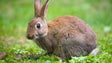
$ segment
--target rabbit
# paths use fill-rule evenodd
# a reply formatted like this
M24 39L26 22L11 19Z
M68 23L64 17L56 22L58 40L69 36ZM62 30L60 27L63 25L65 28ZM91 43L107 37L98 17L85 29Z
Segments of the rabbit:
M79 18L75 16L71 16L69 15L58 17L48 22L46 21L46 17L48 6L49 0L46 0L45 4L42 7L41 0L35 0L34 2L35 14L34 18L28 23L27 32L27 37L29 40L33 40L39 47L43 49L47 52L46 54L50 55L54 55L62 59L68 59L74 56L76 56L76 57L89 55L93 50L97 48L96 34L95 33L88 24L87 24L82 20Z

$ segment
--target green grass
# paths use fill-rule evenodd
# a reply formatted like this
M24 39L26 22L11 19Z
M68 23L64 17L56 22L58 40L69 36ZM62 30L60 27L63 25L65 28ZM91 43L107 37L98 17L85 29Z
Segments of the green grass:
M0 60L0 63L62 63L58 60L57 60L55 56L42 56L39 60L35 60L32 58L36 57L36 55L40 54L44 54L45 52L40 48L32 41L27 40L25 36L26 36L26 30L28 22L34 17L34 13L33 0L8 0L10 1L5 0L1 0L0 3L0 52L5 52L7 53L7 57L3 60ZM82 19L90 25L96 33L97 35L97 39L98 45L100 49L102 52L103 53L95 56L78 57L74 57L70 60L68 61L71 63L112 63L112 1L110 0L50 0L47 19L48 21L60 16L67 15L71 15L80 17ZM21 58L20 59L18 55L20 55ZM35 57L32 57L33 56Z

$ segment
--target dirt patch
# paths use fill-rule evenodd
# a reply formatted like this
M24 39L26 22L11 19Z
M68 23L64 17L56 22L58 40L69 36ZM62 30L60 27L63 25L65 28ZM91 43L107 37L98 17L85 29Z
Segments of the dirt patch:
M14 37L6 37L0 36L0 41L7 42L14 42L14 40L15 42Z
M0 60L2 60L6 58L7 54L6 52L0 52Z

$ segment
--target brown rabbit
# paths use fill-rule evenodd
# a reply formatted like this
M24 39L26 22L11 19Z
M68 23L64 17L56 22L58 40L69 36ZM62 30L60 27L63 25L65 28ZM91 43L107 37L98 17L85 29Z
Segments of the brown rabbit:
M97 47L96 36L93 30L82 20L74 16L62 16L55 19L47 23L46 19L46 15L47 11L48 3L49 0L46 0L46 2L41 8L41 0L35 0L35 5L34 3L35 11L35 15L34 19L30 22L29 21L27 32L27 38L35 41L37 45L38 45L42 48L47 51L48 54L53 54L61 58L62 59L67 59L72 57L70 56L84 56L89 54Z

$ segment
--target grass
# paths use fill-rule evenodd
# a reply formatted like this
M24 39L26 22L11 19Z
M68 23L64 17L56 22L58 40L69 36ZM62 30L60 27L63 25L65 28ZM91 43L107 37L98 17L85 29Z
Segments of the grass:
M62 63L58 60L57 60L55 56L42 56L39 60L35 60L32 58L35 58L37 54L38 55L45 53L45 51L44 51L40 48L32 41L27 40L25 36L26 36L26 30L28 22L33 18L34 14L33 0L8 0L10 1L5 0L1 0L0 3L1 8L0 9L0 52L6 52L7 54L6 58L2 60L0 60L0 63ZM53 19L59 16L68 15L78 16L79 17L88 23L93 29L96 32L97 36L97 40L99 47L102 52L103 53L95 56L78 57L74 57L70 60L68 61L71 63L112 63L112 49L111 51L112 45L112 1L110 0L50 0L47 19L48 21Z

